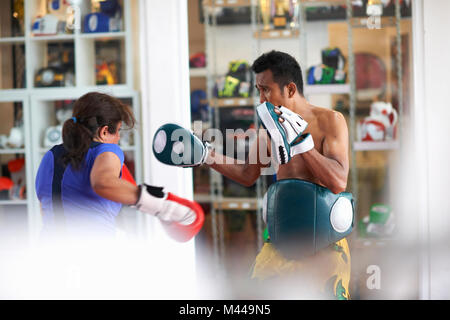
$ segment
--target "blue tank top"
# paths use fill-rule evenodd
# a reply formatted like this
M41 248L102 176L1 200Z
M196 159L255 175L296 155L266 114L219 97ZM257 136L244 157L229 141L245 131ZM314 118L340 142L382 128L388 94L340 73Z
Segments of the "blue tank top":
M84 235L113 235L115 231L115 218L122 208L122 204L104 198L96 194L90 184L90 174L95 160L102 152L112 152L118 156L122 167L124 160L124 154L118 145L105 143L93 142L86 155L80 170L74 170L70 164L63 166L62 157L65 152L63 145L56 145L44 155L38 170L35 184L37 196L41 204L43 215L44 231L50 227L54 227L58 220L64 222L66 229L69 233L73 232Z

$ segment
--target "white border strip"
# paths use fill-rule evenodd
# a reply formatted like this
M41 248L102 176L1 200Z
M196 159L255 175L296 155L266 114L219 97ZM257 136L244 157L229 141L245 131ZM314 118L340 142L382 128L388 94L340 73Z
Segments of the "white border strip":
M429 244L430 238L430 223L428 202L429 196L429 165L427 157L428 151L427 152L428 127L427 114L424 107L426 102L425 81L425 57L424 0L414 0L412 3L412 25L413 47L413 86L412 125L415 144L420 152L415 152L416 163L416 168L422 169L417 171L418 183L416 184L417 194L422 195L416 199L419 216L419 236L420 242L423 246L420 253L419 278L419 299L431 299L431 274Z

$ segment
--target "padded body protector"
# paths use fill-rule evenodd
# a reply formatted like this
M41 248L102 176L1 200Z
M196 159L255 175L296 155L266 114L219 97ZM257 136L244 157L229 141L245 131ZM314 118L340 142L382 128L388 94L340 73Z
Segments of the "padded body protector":
M264 206L267 210L265 214L270 241L286 258L297 259L313 255L335 242L349 235L353 229L354 219L354 201L351 193L346 192L335 194L325 187L299 179L287 179L278 181L270 186L265 197L267 202Z

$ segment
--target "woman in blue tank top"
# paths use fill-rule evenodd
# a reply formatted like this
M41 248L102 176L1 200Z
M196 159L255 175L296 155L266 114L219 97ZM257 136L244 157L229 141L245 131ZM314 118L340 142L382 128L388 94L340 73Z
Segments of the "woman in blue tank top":
M87 237L115 237L115 219L123 205L133 205L141 211L159 218L171 236L180 241L187 241L197 234L203 224L204 219L201 207L193 202L176 196L164 191L162 187L158 187L142 184L138 186L121 178L124 155L118 144L121 129L123 122L129 129L135 125L135 119L130 108L117 99L106 94L91 92L78 99L74 104L73 117L65 122L63 128L63 144L55 146L45 154L39 167L35 183L37 195L42 208L45 234L50 234Z
M44 230L64 230L65 233L81 235L115 235L115 219L121 209L122 204L135 204L138 198L138 187L121 179L121 170L124 160L124 153L118 145L122 123L131 128L135 125L135 119L130 108L118 99L102 93L91 92L78 99L74 104L73 117L65 122L63 128L63 144L55 146L44 155L37 173L36 182L36 192L42 208L44 226Z

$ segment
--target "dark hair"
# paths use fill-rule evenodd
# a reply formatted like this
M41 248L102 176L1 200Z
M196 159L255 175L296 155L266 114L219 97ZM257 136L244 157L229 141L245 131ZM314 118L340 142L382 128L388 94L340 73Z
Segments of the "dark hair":
M63 143L66 153L63 160L66 165L70 163L75 169L79 169L89 148L92 141L98 135L99 127L108 126L108 132L112 134L117 132L117 127L120 122L124 122L130 129L134 127L136 121L131 110L131 108L118 99L103 93L95 92L91 92L84 95L75 101L73 108L73 117L65 122L63 128Z
M303 95L303 82L302 71L298 63L295 58L288 54L283 52L273 50L263 54L255 60L251 68L256 73L260 73L270 69L273 75L273 79L279 86L281 91L282 89L291 82L295 83L300 94Z

